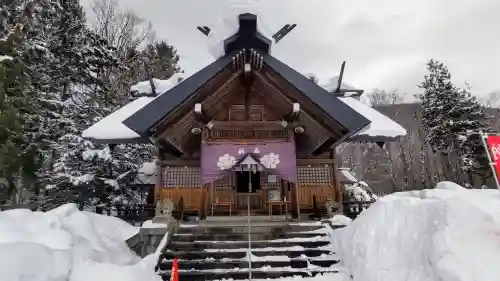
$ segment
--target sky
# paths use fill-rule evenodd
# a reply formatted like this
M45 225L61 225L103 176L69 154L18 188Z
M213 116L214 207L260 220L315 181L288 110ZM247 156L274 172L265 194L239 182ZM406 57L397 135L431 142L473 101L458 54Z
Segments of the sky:
M165 40L177 48L181 56L180 65L188 73L193 73L214 60L207 47L208 39L195 28L199 25L207 25L213 29L220 25L221 18L235 15L235 11L246 10L257 13L264 28L272 33L277 32L284 24L296 23L297 27L281 41L272 47L272 54L301 73L314 73L321 81L338 74L342 61L346 61L345 80L356 87L367 90L378 88L389 90L395 89L412 95L421 91L415 86L424 78L426 61L431 58L441 60L449 67L453 82L458 86L463 86L467 81L472 87L472 93L483 97L492 92L500 90L500 9L500 0L245 0L118 0L121 9L131 9L152 23L159 38ZM87 8L92 0L81 0Z

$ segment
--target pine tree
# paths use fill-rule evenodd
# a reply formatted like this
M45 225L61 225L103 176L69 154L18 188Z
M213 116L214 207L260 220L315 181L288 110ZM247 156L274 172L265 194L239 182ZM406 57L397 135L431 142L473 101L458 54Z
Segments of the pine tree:
M0 9L2 17L0 28L0 56L9 56L13 58L2 62L2 107L1 111L2 118L0 126L4 129L0 147L3 153L0 167L2 175L7 180L9 192L17 198L16 202L21 203L26 197L27 192L22 192L31 188L31 181L34 177L34 173L40 166L43 160L42 155L38 148L38 144L35 140L40 135L33 129L41 118L37 118L38 105L36 98L37 81L33 79L33 73L37 73L34 66L29 58L37 57L46 53L44 49L37 40L36 36L42 34L44 27L36 24L39 20L38 6L36 2L14 1L2 2ZM35 35L35 39L28 36Z
M462 127L462 133L458 136L461 155L463 165L462 169L470 175L478 175L482 180L481 185L483 185L486 179L492 176L488 158L481 137L481 132L486 133L492 132L487 123L487 117L485 114L484 109L477 100L476 97L472 96L469 90L469 86L465 89L461 90L460 95L462 98L463 119L461 123Z
M10 197L16 190L16 179L22 166L23 125L25 121L21 112L25 111L29 111L29 104L24 92L26 77L23 71L23 67L17 55L15 34L11 33L5 38L0 40L0 178L4 178L7 183L6 191Z
M472 97L469 91L458 88L452 84L450 74L447 67L441 62L431 59L427 65L429 73L420 85L424 90L421 100L421 117L426 131L426 139L432 147L442 158L446 166L444 170L449 172L444 176L449 180L462 181L464 184L467 179L462 178L463 172L472 173L484 174L484 151L479 144L480 139L478 133L487 130L486 117L482 108L474 97Z
M178 64L179 56L176 49L172 46L163 41L159 41L152 44L147 45L143 52L143 57L144 57L149 68L150 73L145 73L145 77L142 79L148 79L150 74L153 78L162 79L168 79L174 74L180 71Z

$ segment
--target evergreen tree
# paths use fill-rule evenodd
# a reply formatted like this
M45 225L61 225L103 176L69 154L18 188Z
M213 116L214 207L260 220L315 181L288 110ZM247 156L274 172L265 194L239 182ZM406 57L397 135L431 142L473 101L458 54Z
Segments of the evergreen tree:
M445 168L446 176L449 180L466 181L461 175L465 172L472 173L484 174L484 151L479 144L480 140L478 132L487 130L486 117L482 108L474 97L466 90L459 89L452 84L450 74L447 67L441 62L431 59L427 64L429 74L425 76L420 86L425 91L421 97L421 116L426 132L426 138L432 147L442 158L443 162L447 164ZM453 163L460 163L456 168Z
M32 187L31 183L36 171L40 166L43 160L36 140L40 138L40 134L35 128L40 119L37 117L39 106L35 93L40 81L32 78L36 72L32 58L45 56L46 52L45 48L41 46L41 41L36 37L43 33L44 26L38 25L40 19L36 2L29 2L13 0L1 3L0 10L2 17L0 29L0 56L13 57L2 62L2 103L0 127L4 129L0 143L2 153L0 171L7 180L9 193L16 196L16 202L20 203L25 199L27 192L21 192Z
M478 175L482 180L482 185L484 185L486 178L492 177L492 172L480 133L488 133L492 132L487 123L487 117L485 114L484 109L477 100L476 97L472 96L469 90L469 86L465 89L461 90L460 95L462 98L462 109L464 113L462 124L463 132L458 136L463 166L463 170L471 175Z
M132 61L128 58L118 59L115 48L86 25L83 9L77 0L26 1L22 0L7 0L0 5L0 178L6 178L10 190L14 193L21 184L36 192L36 187L48 187L47 200L53 197L58 200L55 204L84 199L87 205L118 202L137 202L137 193L130 189L141 164L151 159L152 145L133 144L110 146L100 144L81 138L81 132L123 105L129 99L129 93L122 90L139 81L154 77L166 79L179 70L177 52L173 47L163 42L152 44L143 50L133 50L134 55Z
M147 45L143 52L144 57L146 62L146 66L149 67L149 73L145 73L144 80L149 79L150 76L159 79L168 79L174 74L180 71L178 64L179 56L176 49L172 46L163 41L159 41L152 44Z
M22 112L31 111L29 102L25 94L24 89L28 86L26 77L23 66L19 58L16 48L17 42L15 33L11 33L4 38L0 40L0 178L4 178L7 183L7 192L9 196L16 192L16 180L23 163L22 159L23 154L22 147L24 146L23 131L23 127L25 123Z

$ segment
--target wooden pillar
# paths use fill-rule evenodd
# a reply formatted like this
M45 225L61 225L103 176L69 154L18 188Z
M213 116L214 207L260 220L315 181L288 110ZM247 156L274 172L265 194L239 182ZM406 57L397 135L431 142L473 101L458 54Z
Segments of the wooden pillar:
M212 204L213 204L215 200L216 192L215 190L216 186L214 181L213 181L208 184L208 209L207 211L210 216L211 216L211 212Z
M157 175L156 179L155 190L154 189L155 194L154 199L155 197L155 205L158 200L161 200L162 190L164 187L165 182L164 177L164 173L163 160L165 160L165 156L163 151L160 149L158 149L158 153L156 163L156 175Z
M338 174L339 172L339 167L336 155L336 148L334 147L331 152L333 163L333 172L335 188L335 201L340 203L341 205L342 207L343 198L343 191L340 183ZM343 207L340 209L343 210Z
M333 147L331 152L330 150L329 157L331 161L331 170L330 168L332 178L333 192L334 198L332 199L336 201L336 202L340 202L340 189L339 191L340 185L339 178L337 174L338 172L338 166L335 151L335 147L334 149Z
M292 214L292 218L298 219L300 214L300 208L299 203L298 192L297 187L298 189L298 184L289 182L288 185L288 186L290 190L291 210Z

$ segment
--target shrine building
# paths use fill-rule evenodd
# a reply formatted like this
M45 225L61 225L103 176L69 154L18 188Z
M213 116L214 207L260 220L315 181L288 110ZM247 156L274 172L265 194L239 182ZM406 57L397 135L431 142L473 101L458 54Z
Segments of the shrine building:
M359 97L364 91L345 86L340 81L335 89L326 89L269 54L273 41L259 32L257 28L257 15L242 13L239 17L239 30L223 42L224 54L214 62L180 82L174 81L172 87L155 97L141 97L116 111L83 132L83 136L101 143L114 144L134 142L156 144L158 155L155 192L156 201L169 198L177 205L181 198L184 211L202 217L225 214L236 215L246 213L249 208L252 214L278 214L282 206L295 218L301 213L312 212L316 206L324 207L326 201L342 202L342 191L338 166L335 157L335 148L341 143L355 141L381 143L392 141L407 134L403 128L387 117L359 101Z

